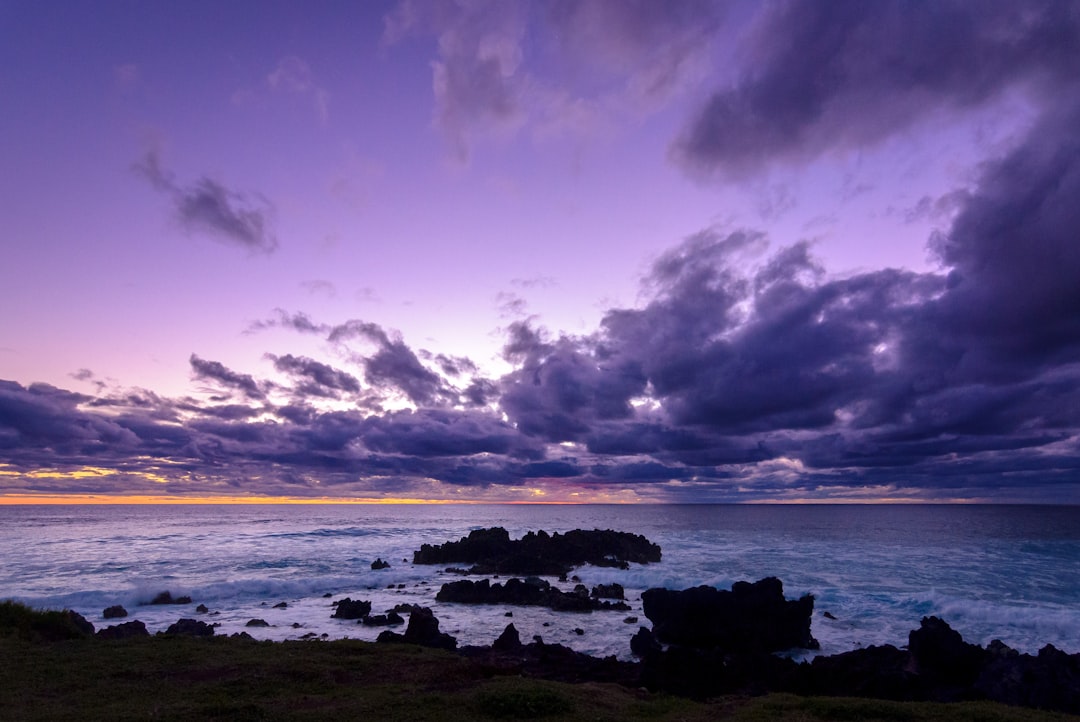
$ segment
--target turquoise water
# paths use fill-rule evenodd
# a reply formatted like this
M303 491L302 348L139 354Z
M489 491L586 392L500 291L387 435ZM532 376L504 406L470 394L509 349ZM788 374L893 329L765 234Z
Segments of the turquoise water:
M1049 643L1070 652L1080 652L1080 507L1016 506L557 506L459 505L169 506L0 506L0 549L7 550L0 571L0 598L13 598L41 607L71 607L101 627L103 607L120 603L155 632L206 603L223 634L243 630L248 619L264 618L272 627L245 630L259 638L286 639L309 635L371 639L380 631L330 618L330 600L347 596L372 600L376 612L405 601L433 607L443 627L463 644L489 644L511 620L527 641L535 634L591 654L629 655L628 639L638 627L623 620L632 614L647 626L638 597L648 587L730 586L736 580L779 576L789 598L812 592L817 597L813 631L826 655L870 644L902 644L923 615L940 615L970 641L985 644L995 637L1027 653ZM624 570L584 568L577 572L584 584L621 582L634 609L631 613L556 614L545 610L440 604L433 601L440 584L451 579L438 568L411 565L412 552L422 544L458 539L475 527L505 526L515 538L528 531L609 528L643 534L663 548L663 562ZM193 596L193 605L181 607L140 606L159 591ZM389 569L372 571L369 565L378 556L392 563Z

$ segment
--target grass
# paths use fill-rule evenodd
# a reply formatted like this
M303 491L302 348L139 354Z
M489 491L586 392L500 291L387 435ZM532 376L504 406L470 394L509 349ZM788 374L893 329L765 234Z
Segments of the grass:
M998 722L1077 719L993 704L969 703L954 705L772 695L754 698L722 698L705 703L605 684L565 684L516 676L495 676L477 664L449 652L404 645L380 645L352 640L325 642L258 642L244 639L155 637L112 641L86 638L45 639L35 629L34 616L0 606L0 656L5 662L0 681L0 720L322 720L326 719L425 720L761 720L812 721L821 720L952 720ZM67 630L62 617L49 617L49 623Z

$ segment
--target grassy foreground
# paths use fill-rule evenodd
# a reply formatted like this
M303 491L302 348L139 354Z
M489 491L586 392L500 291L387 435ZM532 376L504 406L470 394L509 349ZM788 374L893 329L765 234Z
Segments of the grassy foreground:
M516 719L617 720L784 720L804 722L819 720L951 720L977 721L1066 720L1078 718L987 703L941 704L834 698L808 698L776 694L753 698L729 697L700 702L603 683L565 684L498 673L478 662L444 651L406 645L385 645L349 640L326 642L261 642L239 638L201 638L161 636L111 640L90 638L64 612L39 612L11 602L0 602L0 720L204 720L368 719L377 720L512 720Z
M256 642L238 639L146 638L115 641L88 639L45 642L0 637L0 657L5 661L0 683L0 719L20 720L111 719L217 719L240 720L319 719L462 720L507 719L730 720L1066 720L1074 717L981 703L951 705L775 695L753 698L725 698L704 703L610 685L590 684L571 685L516 677L493 676L478 665L451 653L405 645L379 645L356 641L312 642Z

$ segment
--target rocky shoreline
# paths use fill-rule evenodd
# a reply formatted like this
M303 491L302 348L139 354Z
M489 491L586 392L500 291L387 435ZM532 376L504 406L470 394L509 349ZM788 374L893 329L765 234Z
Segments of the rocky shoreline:
M548 644L538 635L524 644L512 622L490 644L459 647L456 638L439 630L439 621L429 607L414 606L372 615L371 602L346 598L332 603L333 616L386 627L409 621L403 634L385 629L376 639L379 644L402 643L451 650L496 675L517 675L563 682L603 682L700 699L736 694L792 693L803 696L850 696L891 700L948 702L982 700L1080 715L1080 654L1068 654L1048 645L1034 655L1022 654L995 640L984 648L966 641L944 621L934 616L922 618L919 628L910 632L907 647L871 646L798 663L783 652L819 648L810 631L815 599L810 594L794 600L785 599L781 580L769 577L755 582L736 582L729 591L702 586L684 590L650 589L642 594L643 610L652 627L641 626L627 641L636 661L586 655L561 644ZM502 529L477 530L459 542L418 550L416 563L471 563L474 570L520 569L522 574L558 574L562 579L573 567L599 558L607 565L659 561L660 548L642 537L615 532L531 533L515 543ZM435 600L470 604L541 605L560 611L625 610L620 585L606 585L589 590L579 583L572 592L562 592L537 575L493 584L487 579L444 583ZM141 621L131 621L97 630L78 613L64 612L69 635L115 639L150 635ZM214 625L183 617L161 634L165 636L215 636ZM127 610L112 606L102 613L106 619L123 618ZM153 600L155 604L177 603L166 591ZM232 637L251 637L242 631Z

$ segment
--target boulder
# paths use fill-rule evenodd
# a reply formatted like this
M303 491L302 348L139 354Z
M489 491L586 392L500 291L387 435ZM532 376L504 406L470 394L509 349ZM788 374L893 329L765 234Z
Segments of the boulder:
M103 611L103 618L107 619L122 618L126 617L128 614L127 610L122 605L115 605L105 608Z
M193 601L190 596L185 596L173 597L170 592L166 590L157 594L150 602L150 604L155 605L182 604L189 604Z
M369 615L362 618L361 623L367 626L392 626L402 624L406 621L397 613L392 611L387 614L373 615Z
M95 636L102 639L125 639L133 637L148 637L149 633L144 623L138 620L132 621L110 626L98 631Z
M477 574L515 574L519 575L540 574L558 577L583 564L623 568L628 568L629 563L660 562L662 549L643 536L610 530L574 530L563 534L555 533L550 535L543 531L530 532L520 539L512 541L504 528L495 528L475 530L458 541L433 546L426 543L414 553L413 562L419 564L441 564L470 563L474 565L467 572Z
M248 621L245 625L247 627L270 627L269 623L262 619L258 618L253 618Z
M625 600L625 591L622 585L617 583L601 584L594 586L591 592L591 596L595 598L604 598L621 600Z
M770 577L754 583L736 582L730 591L704 586L678 591L659 588L650 589L642 594L644 613L653 623L655 635L660 642L690 647L719 650L736 653L781 651L794 648L816 649L820 647L810 632L814 600L810 594L792 602L784 598L782 584L778 578Z
M457 640L450 635L439 631L439 622L430 609L426 608L421 608L410 614L408 625L404 635L398 634L388 630L380 633L375 641L382 643L409 643L427 647L431 647L452 650L457 647Z
M287 609L288 607L288 603L283 601L273 605L273 608L278 609Z
M389 568L390 564L378 557L376 560L372 562L370 566L372 570L379 570Z
M204 604L199 604L196 608L195 612L204 614L209 612L208 607Z
M360 619L370 614L371 608L371 601L354 600L347 597L334 603L335 610L331 617L342 619Z
M214 635L214 627L203 622L187 618L183 618L166 628L165 635L208 637Z

